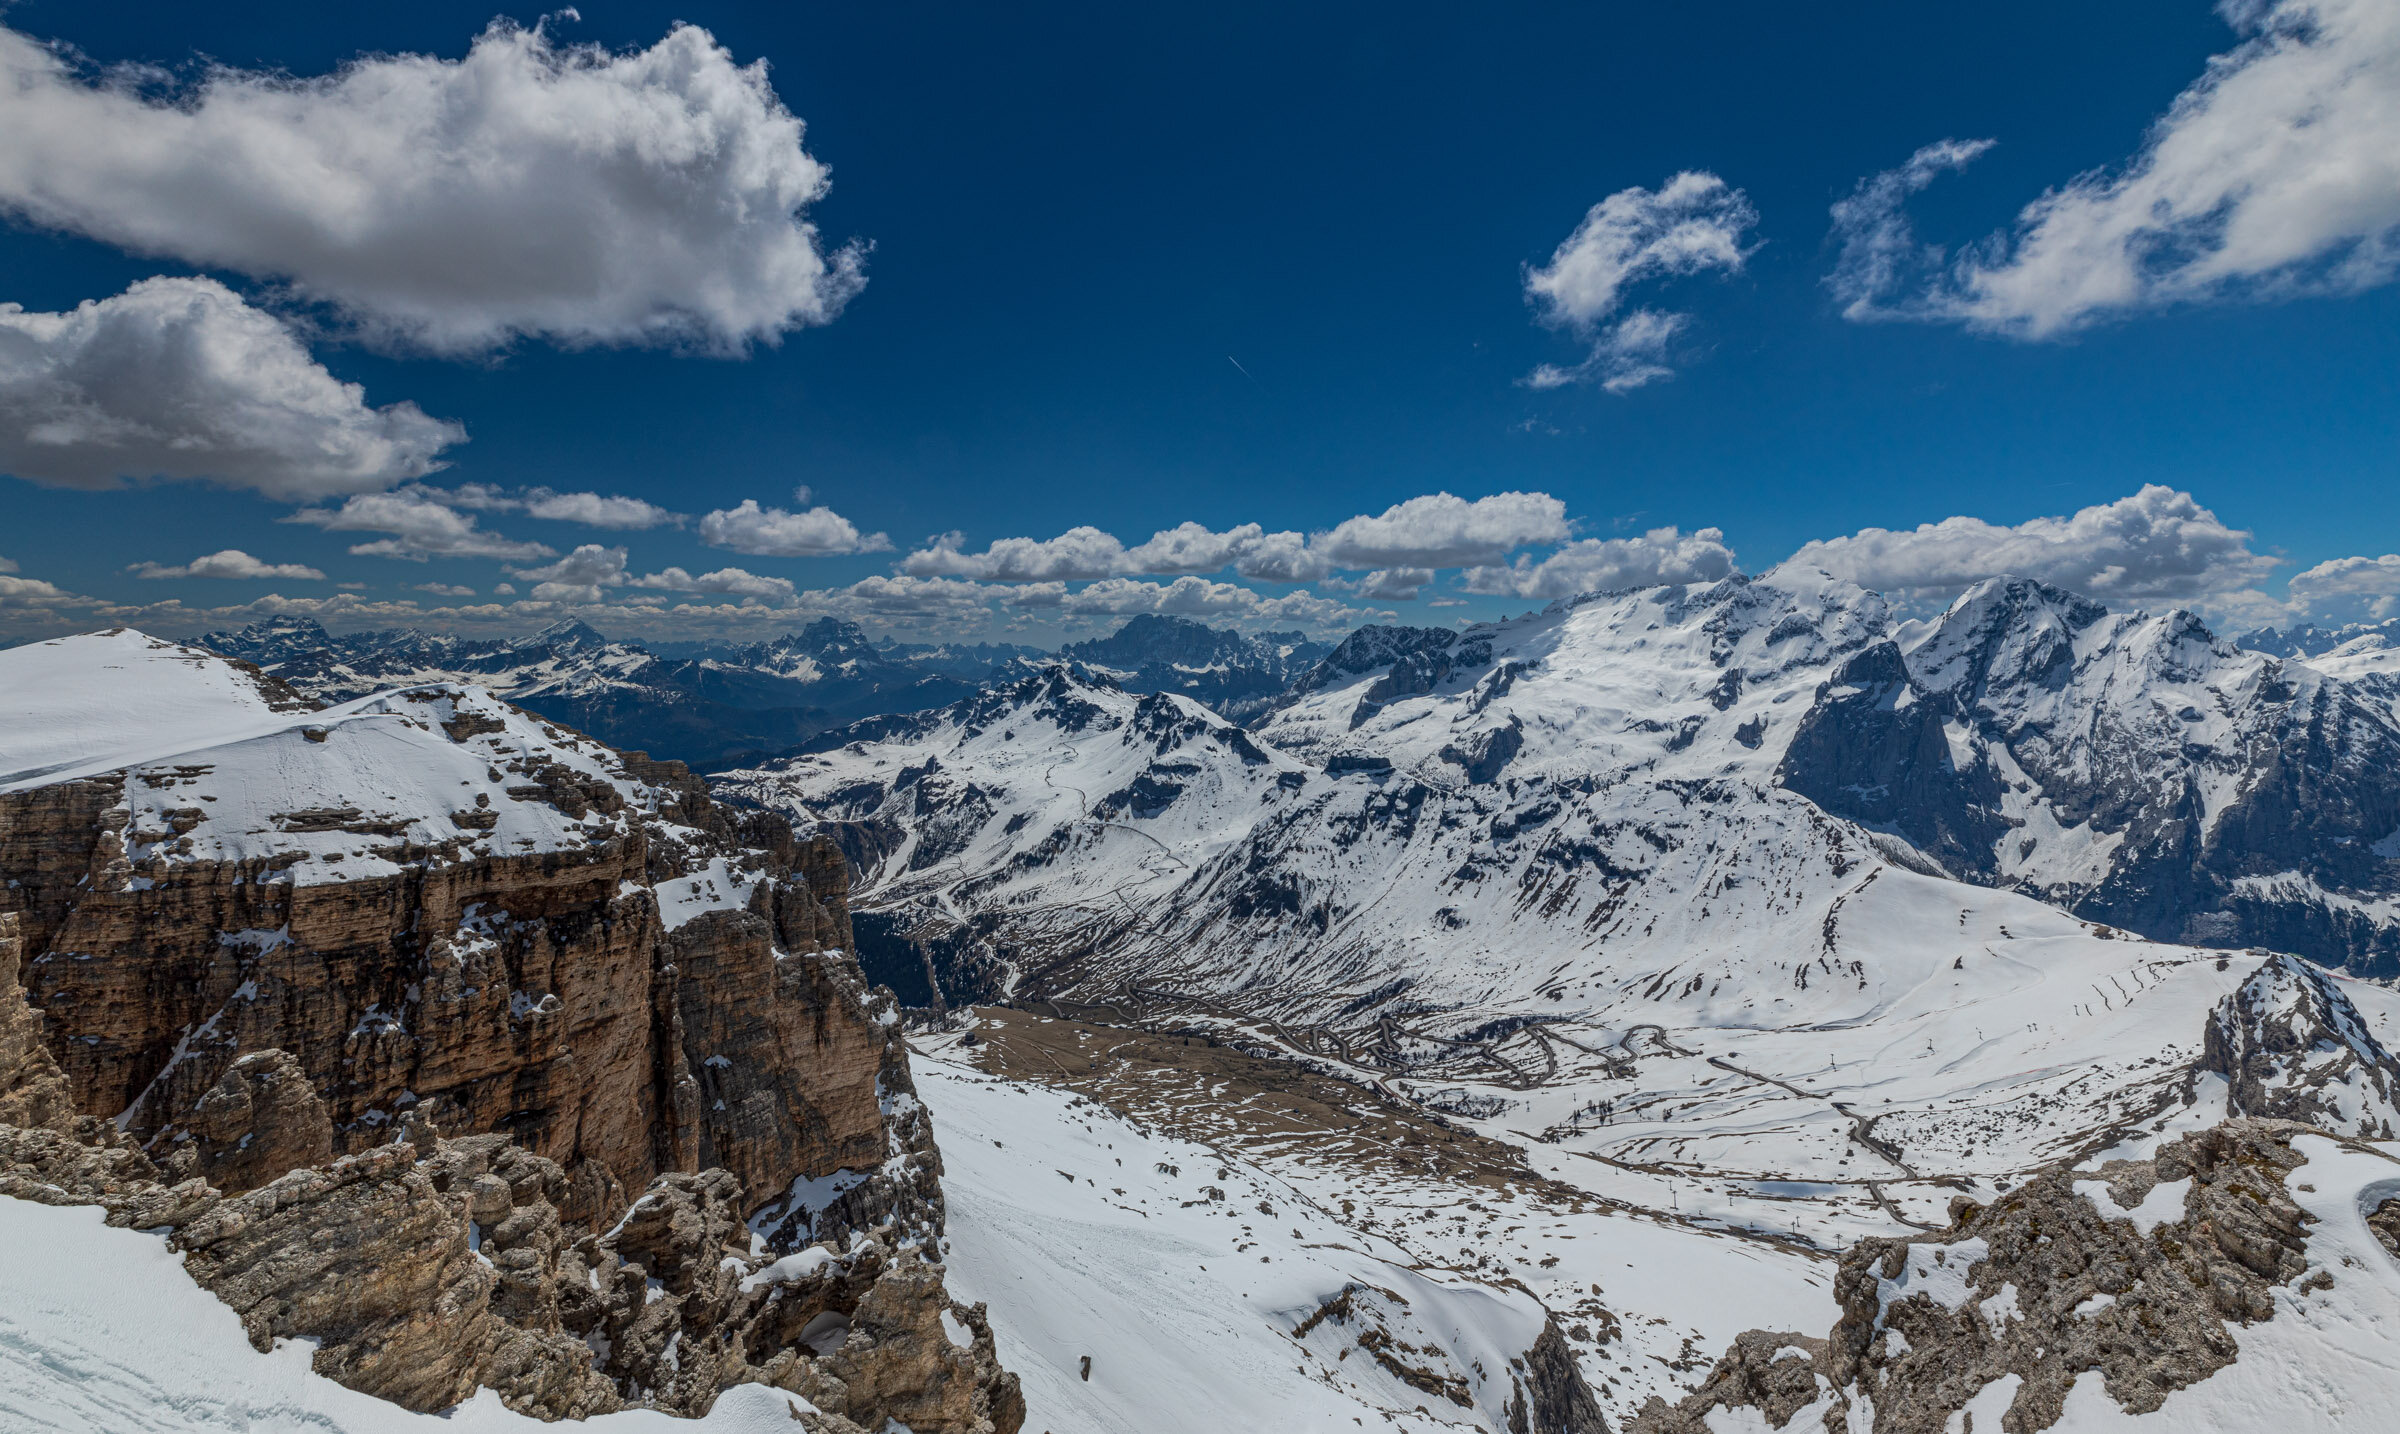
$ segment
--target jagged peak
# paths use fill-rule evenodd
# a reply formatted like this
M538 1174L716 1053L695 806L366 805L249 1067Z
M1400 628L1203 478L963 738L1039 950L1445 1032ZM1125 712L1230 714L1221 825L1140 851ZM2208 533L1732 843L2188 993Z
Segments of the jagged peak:
M1382 624L1357 628L1344 638L1310 676L1361 673L1420 652L1446 650L1457 643L1462 635L1454 629Z
M1258 659L1272 651L1261 639L1180 617L1150 614L1134 615L1109 636L1064 645L1060 657L1119 668L1139 667L1153 661L1201 663Z
M611 639L578 618L565 618L544 627L523 640L525 645L558 647L575 646L611 646Z
M2079 594L2036 579L2004 576L1979 581L1961 593L1939 617L1906 633L1901 643L1912 671L1921 684L1932 691L1976 690L1992 680L2042 680L2061 663L2071 661L2076 638L2108 616L2108 608Z

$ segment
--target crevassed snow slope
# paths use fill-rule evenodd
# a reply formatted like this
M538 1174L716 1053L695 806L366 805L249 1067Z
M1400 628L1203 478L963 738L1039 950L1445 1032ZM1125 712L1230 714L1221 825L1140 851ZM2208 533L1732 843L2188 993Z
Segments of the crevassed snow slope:
M507 1411L489 1390L444 1415L418 1415L318 1376L311 1369L312 1343L286 1340L264 1355L250 1346L235 1312L192 1282L159 1237L107 1226L98 1206L53 1207L0 1197L0 1424L14 1434L514 1434L562 1427ZM682 1420L649 1410L602 1416L576 1426L600 1434L782 1434L793 1429L795 1397L764 1385L728 1389L705 1419Z

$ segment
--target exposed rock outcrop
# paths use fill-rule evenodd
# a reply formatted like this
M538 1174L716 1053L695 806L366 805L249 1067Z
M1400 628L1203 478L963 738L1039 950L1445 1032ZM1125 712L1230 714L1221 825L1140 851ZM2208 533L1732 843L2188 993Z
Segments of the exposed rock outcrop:
M2202 1381L2236 1359L2232 1327L2273 1317L2276 1291L2307 1274L2307 1215L2286 1190L2285 1176L2307 1160L2292 1148L2293 1136L2320 1132L2290 1122L2244 1118L2168 1143L2150 1159L2109 1161L2092 1171L2054 1167L1986 1207L1957 1199L1950 1228L1919 1240L1868 1239L1844 1254L1834 1290L1844 1313L1827 1338L1755 1331L1742 1335L1700 1388L1675 1406L1653 1398L1631 1426L1636 1434L1700 1434L1715 1409L1756 1408L1778 1429L1811 1407L1851 1434L1943 1434L1970 1399L2005 1376L2018 1379L2005 1420L2013 1434L2035 1434L2057 1422L2069 1387L2087 1370L2099 1370L2107 1394L2130 1413L2156 1410L2170 1392Z
M241 1055L192 1107L182 1128L164 1132L166 1168L180 1174L200 1174L220 1189L237 1192L255 1188L296 1167L327 1163L333 1158L333 1129L328 1110L298 1061L287 1052L273 1048Z
M2035 580L1996 577L1966 591L1938 618L1864 651L1818 693L1778 772L1784 784L1834 814L1901 834L1959 878L2021 890L2087 917L2163 940L2280 949L2374 978L2400 973L2400 924L2392 915L2400 878L2390 839L2400 830L2400 720L2384 687L2222 641L2189 612L2121 613Z
M734 1177L722 1170L660 1176L614 1227L580 1236L562 1223L555 1201L568 1190L561 1168L492 1134L447 1142L423 1133L229 1196L194 1178L174 1185L131 1143L102 1125L71 1135L0 1126L0 1194L54 1204L102 1204L112 1224L163 1231L194 1279L232 1306L260 1350L279 1338L313 1339L317 1372L414 1410L442 1410L487 1385L512 1408L547 1418L580 1418L638 1404L698 1416L731 1384L769 1382L809 1400L828 1434L900 1421L927 1434L1015 1434L1024 1414L1015 1378L999 1369L984 1311L948 1300L940 1267L896 1243L891 1225L785 1258L753 1252Z
M2331 976L2299 957L2275 954L2240 989L2221 1002L2206 1027L2200 1071L2226 1078L2228 1113L2298 1121L2364 1139L2392 1139L2400 1122L2400 1065L2372 1036L2359 1012Z

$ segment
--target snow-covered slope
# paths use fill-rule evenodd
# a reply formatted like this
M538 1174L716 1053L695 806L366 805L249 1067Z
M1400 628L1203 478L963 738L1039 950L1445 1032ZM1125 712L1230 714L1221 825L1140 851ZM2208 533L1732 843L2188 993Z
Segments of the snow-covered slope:
M611 749L525 715L478 688L428 684L315 710L254 672L206 652L119 629L0 652L0 793L110 773L125 773L122 849L137 873L154 863L273 860L276 880L306 885L392 874L403 862L437 853L448 859L580 850L626 834L633 822L671 808L679 798L632 776Z
M1360 1421L1396 1431L1508 1430L1510 1405L1528 1403L1524 1359L1541 1339L1550 1315L1526 1290L1421 1266L1398 1246L1355 1229L1300 1187L1225 1152L1142 1128L1105 1108L1060 1091L1013 1083L938 1059L920 1064L944 1152L951 1221L946 1256L959 1297L989 1302L1003 1361L1024 1380L1029 1428L1060 1434L1213 1434L1233 1430L1332 1430Z
M728 795L833 824L862 858L861 905L912 911L922 932L954 926L1015 963L1018 992L1130 1012L1232 1022L1374 1078L1488 1082L1507 1113L1488 1122L1603 1159L1819 1181L1826 1205L1733 1197L1730 1217L1836 1240L1901 1208L1938 1216L1944 1179L2006 1180L2119 1122L2180 1102L2211 1015L2261 959L2135 937L2016 893L1954 880L1935 861L1949 853L1834 816L1792 786L1794 766L1854 696L1879 691L1877 713L2009 699L2021 734L2068 725L2035 695L2176 725L2239 750L2239 695L2280 681L2295 695L2260 699L2281 715L2311 692L2354 717L2365 709L2312 675L2214 644L2183 619L2024 611L2006 623L1956 626L1901 649L1881 599L1814 572L1595 596L1460 635L1400 632L1349 641L1250 742L1219 724L1175 744L1146 736L1131 699L1056 674L722 785ZM2110 772L2116 727L2050 745L2059 773ZM2068 637L2105 625L2081 684L2049 685ZM2155 713L2180 682L2213 694ZM1626 1198L1682 1197L1641 1177ZM1952 739L1934 722L1935 759L1949 760Z
M1054 933L1114 924L1195 865L1245 835L1259 814L1309 783L1307 768L1187 698L1162 692L1140 697L1077 679L1065 666L1054 666L935 712L877 720L856 730L875 736L764 768L720 773L711 784L726 800L777 810L803 823L827 821L850 853L859 885L883 908L921 909L953 925L997 906L1017 910Z
M0 786L27 786L53 774L172 754L160 748L180 743L195 747L260 735L290 727L316 705L251 670L126 628L0 650L0 703L5 703L6 719L0 722Z

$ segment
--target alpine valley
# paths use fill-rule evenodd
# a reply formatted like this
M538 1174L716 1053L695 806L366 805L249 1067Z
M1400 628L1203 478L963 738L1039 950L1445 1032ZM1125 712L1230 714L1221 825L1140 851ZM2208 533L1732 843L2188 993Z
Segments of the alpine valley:
M2400 1400L2400 993L2400 672L2387 629L2217 635L2189 612L2121 610L2030 579L1986 580L1928 618L1797 562L1757 575L1589 594L1494 624L1359 627L1335 644L1149 616L1065 651L882 643L833 618L756 645L653 652L572 623L507 642L276 621L182 645L123 628L0 650L0 1347L0 1403L27 1428L307 1429L728 1428L973 1434L1367 1430L1559 1433L2362 1430Z

